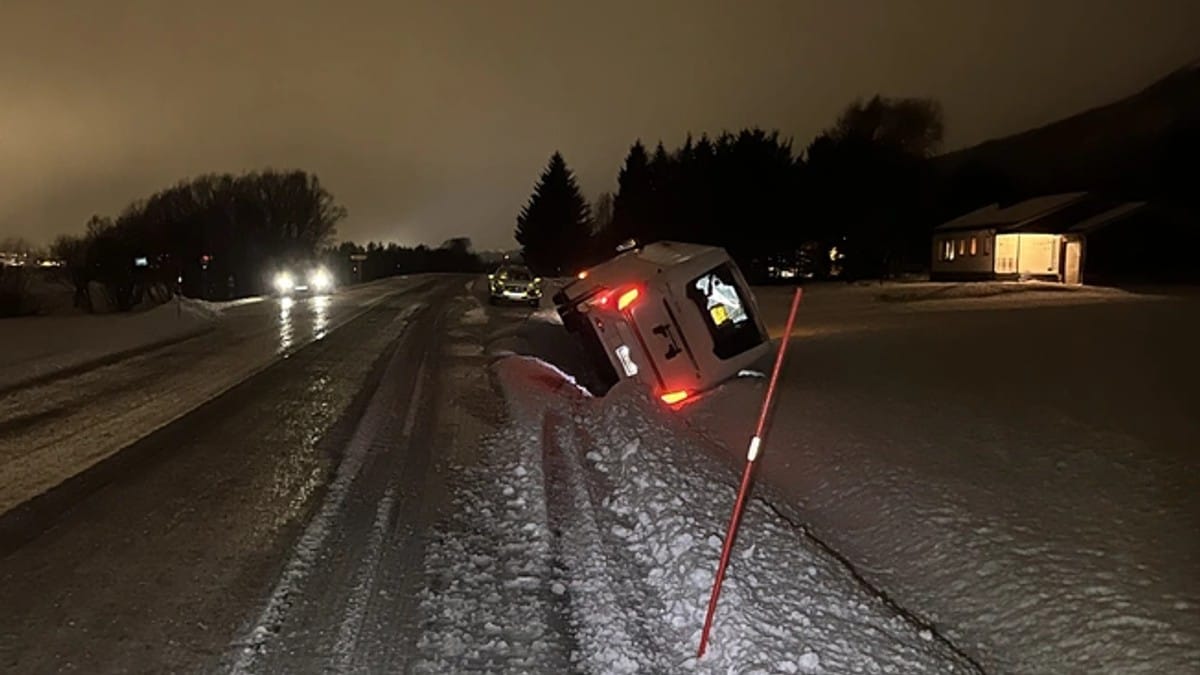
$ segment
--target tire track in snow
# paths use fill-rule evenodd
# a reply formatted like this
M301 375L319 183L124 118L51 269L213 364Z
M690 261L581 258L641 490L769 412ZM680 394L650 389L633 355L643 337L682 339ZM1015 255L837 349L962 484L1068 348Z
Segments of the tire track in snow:
M394 490L390 486L379 503L366 553L347 602L346 608L337 639L333 647L332 668L337 672L346 672L350 670L355 650L365 617L370 595L375 587L377 572L385 540L391 524L395 500Z
M400 366L395 352L392 356L379 391L377 391L357 427L319 509L309 522L297 543L266 603L248 634L231 644L237 651L230 673L239 675L253 673L258 659L269 643L278 633L286 618L303 581L309 576L342 509L350 490L369 454L374 434L387 411L383 409L383 403L392 400L392 396L383 395L396 387L396 378L388 376ZM426 307L425 303L415 303L401 312L393 321L406 324L399 340L408 338L411 325L408 320L420 310Z
M389 486L379 503L365 554L349 597L337 638L333 648L332 667L336 672L346 672L350 670L369 605L371 593L375 590L378 569L391 526L396 499L394 486ZM401 434L403 445L411 444L427 368L427 361L423 359L418 369Z

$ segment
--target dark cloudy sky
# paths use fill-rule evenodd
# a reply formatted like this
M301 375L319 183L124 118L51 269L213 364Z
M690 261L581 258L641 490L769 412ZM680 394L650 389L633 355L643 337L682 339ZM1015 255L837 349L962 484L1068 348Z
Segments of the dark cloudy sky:
M113 214L130 201L189 175L276 166L313 170L350 210L342 237L437 243L462 232L484 247L510 246L513 220L549 153L561 149L589 196L615 186L616 171L630 142L637 137L677 144L688 130L713 132L753 125L779 129L801 147L856 96L935 96L945 105L950 149L1036 125L1130 93L1200 54L1200 0L946 0L730 2L518 2L514 0L375 3L229 0L181 3L108 0L0 0L0 234L21 235L43 243L61 232L78 231L91 213Z

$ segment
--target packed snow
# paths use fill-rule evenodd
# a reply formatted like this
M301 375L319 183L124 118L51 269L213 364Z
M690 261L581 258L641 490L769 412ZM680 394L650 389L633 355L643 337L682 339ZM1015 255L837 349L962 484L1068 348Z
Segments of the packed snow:
M461 318L461 322L465 325L479 325L486 324L488 320L486 312L482 306L475 305L466 310Z
M562 670L563 665L586 672L973 672L974 666L945 642L867 588L799 528L757 499L749 505L723 592L709 653L697 662L695 651L737 476L711 459L712 453L655 402L623 384L603 399L589 398L557 369L530 358L506 357L493 366L508 403L509 423L488 442L484 463L462 470L455 496L456 510L427 549L427 586L421 601L423 626L418 672Z

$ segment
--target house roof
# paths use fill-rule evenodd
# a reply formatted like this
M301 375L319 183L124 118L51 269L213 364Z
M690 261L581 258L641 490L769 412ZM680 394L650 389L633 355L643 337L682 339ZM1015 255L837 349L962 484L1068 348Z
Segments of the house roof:
M1085 198L1088 194L1082 191L1037 197L1000 208L998 204L992 204L968 213L936 227L934 231L943 231L973 229L1001 229L1006 230L1023 225Z
M1145 202L1117 202L1094 197L1086 192L1074 192L1039 197L1019 202L1003 208L993 204L960 216L935 228L938 232L984 229L1013 233L1017 232L1058 234L1068 232L1086 232L1103 226L1144 206Z
M1120 204L1115 207L1096 214L1070 227L1069 232L1087 233L1104 226L1144 207L1148 203L1144 202L1129 202Z

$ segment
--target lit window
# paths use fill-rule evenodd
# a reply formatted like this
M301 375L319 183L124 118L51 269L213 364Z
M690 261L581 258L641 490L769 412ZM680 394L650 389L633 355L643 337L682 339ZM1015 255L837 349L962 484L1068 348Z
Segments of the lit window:
M969 246L969 252L971 256L977 255L977 238L971 236Z
M966 239L958 239L957 242L957 255L961 256L965 255L966 251Z

